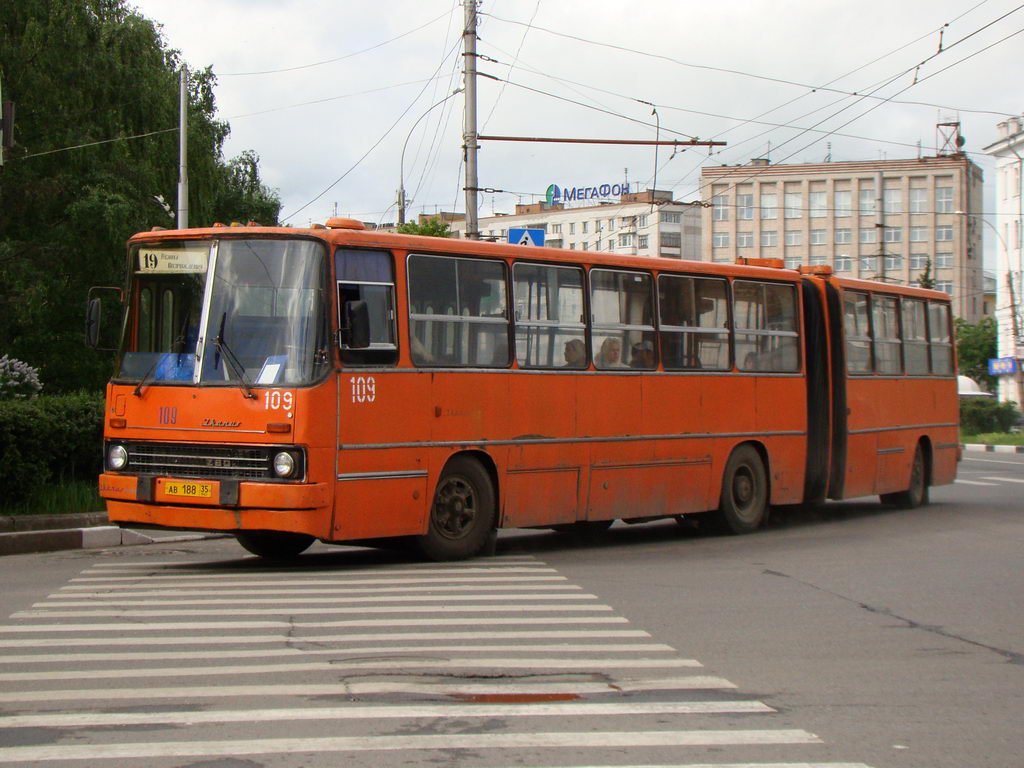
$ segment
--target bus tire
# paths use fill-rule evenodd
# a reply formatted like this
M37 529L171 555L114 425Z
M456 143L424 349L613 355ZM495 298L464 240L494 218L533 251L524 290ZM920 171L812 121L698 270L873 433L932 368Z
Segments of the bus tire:
M755 532L768 517L768 498L767 475L761 456L752 445L741 445L732 452L723 474L720 503L718 513L719 523L724 530L736 534L745 534Z
M466 456L456 456L447 465L438 483L430 513L427 534L416 537L418 547L426 557L438 561L466 559L477 555L484 549L493 530L496 512L495 493L490 476L477 460Z
M314 537L306 534L270 531L240 531L235 533L235 537L240 545L250 553L266 559L277 560L288 560L293 559L310 547L315 541Z
M891 493L881 494L880 498L883 503L891 504L904 509L912 509L929 503L929 491L926 464L922 447L919 442L916 447L910 473L908 488L903 491Z

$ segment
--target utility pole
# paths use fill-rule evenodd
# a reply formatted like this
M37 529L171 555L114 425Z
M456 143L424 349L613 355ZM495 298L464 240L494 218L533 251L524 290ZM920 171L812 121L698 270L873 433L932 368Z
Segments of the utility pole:
M6 151L12 148L14 143L13 138L14 119L15 107L14 102L8 101L3 101L2 94L2 86L0 86L0 168L4 163L4 156Z
M477 23L476 0L464 0L465 18L464 41L464 76L465 98L464 124L465 186L466 227L466 239L479 239L478 218L478 173L477 168L478 144L476 114L477 105L476 90L477 65L476 58L476 33Z
M180 71L179 118L179 174L177 208L177 225L179 229L188 229L188 199L187 154L187 117L188 95L187 87L188 81L187 69L183 63Z

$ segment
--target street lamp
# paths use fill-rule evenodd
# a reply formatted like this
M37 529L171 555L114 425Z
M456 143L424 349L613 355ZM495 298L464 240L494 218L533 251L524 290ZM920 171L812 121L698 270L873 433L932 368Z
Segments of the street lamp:
M400 160L400 183L398 191L398 198L397 202L398 208L398 224L401 225L405 223L406 206L407 202L405 195L404 180L404 158L408 143L417 125L433 110L464 90L463 88L458 88L441 100L431 106L422 114L417 119L412 125L403 145Z

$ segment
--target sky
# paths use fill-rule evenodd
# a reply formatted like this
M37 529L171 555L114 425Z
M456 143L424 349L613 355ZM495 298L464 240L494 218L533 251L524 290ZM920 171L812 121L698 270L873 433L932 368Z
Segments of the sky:
M986 212L994 210L995 162L981 151L997 139L997 123L1024 110L1019 76L1024 40L1024 6L1013 0L818 0L735 0L723 4L691 0L647 0L642 3L601 0L479 0L477 129L484 135L645 140L711 140L728 142L725 147L648 147L482 141L478 159L480 188L480 216L512 212L516 203L541 200L548 185L581 186L623 183L672 190L678 201L708 198L699 186L702 165L745 164L761 156L778 163L910 158L935 154L941 140L936 124L960 121L966 152L985 172ZM373 222L395 222L397 189L405 185L409 219L422 212L464 211L462 53L463 5L453 0L135 0L139 13L161 25L166 47L178 49L191 68L213 67L219 118L232 127L224 152L230 158L249 148L259 154L262 178L283 200L282 221L301 227L339 214Z

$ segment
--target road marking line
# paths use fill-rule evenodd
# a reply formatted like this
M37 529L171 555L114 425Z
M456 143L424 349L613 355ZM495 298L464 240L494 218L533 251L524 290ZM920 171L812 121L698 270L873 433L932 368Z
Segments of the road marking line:
M329 655L340 656L354 654L379 656L384 651L388 653L426 653L515 652L519 651L564 652L580 656L587 654L615 652L658 652L675 653L675 648L665 644L651 643L595 644L564 643L556 644L429 645L399 646L338 647L325 649L303 649L292 647L252 650L237 649L216 651L207 649L194 651L159 651L55 654L48 652L44 653L0 656L0 664L37 664L114 661L151 661L225 659L287 657L307 657ZM301 640L292 638L292 643L321 645L323 640L310 638ZM467 666L473 666L470 659L466 659ZM135 639L134 644L147 641Z
M999 476L993 476L989 477L984 477L980 479L987 480L992 480L1001 482L1018 483L1024 484L1024 479L1018 478L1014 478Z
M299 599L287 595L276 598L209 598L199 597L192 599L137 599L131 596L120 599L100 599L87 597L73 601L67 596L49 596L46 601L33 604L37 608L81 607L86 606L182 606L191 605L292 605L307 603L351 604L413 602L442 602L499 601L503 603L510 601L542 601L598 600L597 595L582 593L548 594L483 593L482 594L432 595L380 595L345 597L336 597L327 602L318 597Z
M425 605L336 607L328 606L309 608L296 608L285 606L278 612L289 615L376 614L439 613L522 613L537 612L596 611L612 611L611 606L596 604L575 605L551 604L530 604L526 605L473 605L447 606ZM193 609L61 610L31 610L18 612L12 615L13 619L116 617L126 619L183 616L232 616L265 615L271 612L262 608L215 609Z
M450 683L399 681L371 681L357 680L349 682L248 685L225 686L219 685L189 687L105 688L24 691L20 692L0 691L0 703L19 703L50 701L66 702L75 701L141 700L289 696L343 696L406 693L459 697L524 694L531 695L554 694L613 694L650 691L709 690L736 689L735 685L724 678L709 676L688 676L678 678L628 679L593 682L585 680L565 682L510 683L471 680Z
M254 587L276 587L281 588L362 585L415 584L454 584L461 583L478 584L556 582L567 582L567 578L559 575L527 576L502 576L415 578L376 578L352 579L340 583L336 580L295 578L291 579L239 581L226 581L207 576L203 577L206 581L175 582L169 577L140 575L129 579L116 579L117 583L109 583L109 589L131 590L153 588L149 581L162 580L159 587L180 589L231 587L249 588ZM95 579L73 578L70 582L88 581L88 584L70 583L61 589L70 591L107 589L107 583L96 583Z
M1015 461L998 460L969 457L965 455L963 459L964 462L968 461L988 463L994 463L1014 466L1017 467L1024 467L1024 463Z
M379 705L340 707L236 710L228 711L51 714L6 716L1 720L4 728L38 727L61 728L100 726L130 726L144 724L168 724L182 726L217 723L306 721L315 720L522 717L620 716L662 714L679 714L683 715L771 713L777 711L759 701L716 701L718 702L606 703L571 702L512 704L438 704L391 706Z
M214 630L231 629L268 629L281 628L289 631L295 628L386 627L439 626L472 626L476 627L514 625L624 624L630 622L625 617L611 616L555 617L518 617L514 618L488 617L454 618L357 619L317 622L298 622L274 620L191 622L110 623L0 625L0 633L68 632L97 631L129 632L210 629Z
M956 484L976 486L996 486L996 483L976 481L969 480L957 478L954 482Z
M468 593L509 589L534 592L583 590L580 586L561 583L546 583L542 584L473 584L354 588L336 588L328 587L316 588L224 589L217 587L198 587L188 584L189 594L202 595L208 594L228 597L232 596L311 595L329 596L340 595L364 595L442 593ZM48 597L56 599L101 598L128 598L169 596L176 597L182 594L182 589L143 589L135 590L119 587L87 591L69 591L63 587Z
M197 757L364 751L583 748L718 746L785 744L823 744L817 736L804 730L782 730L590 732L552 732L530 733L425 734L375 737L288 738L89 745L15 747L0 751L0 762L29 764L37 761L63 760L134 759L172 757Z
M588 659L510 658L505 657L483 658L431 659L391 657L384 651L369 659L350 659L322 662L186 667L134 668L87 670L64 670L0 673L0 681L93 680L115 678L155 678L199 676L254 675L328 670L341 674L373 669L401 670L414 669L560 669L564 670L621 669L643 669L694 668L704 666L694 659L625 659L603 658Z
M651 638L650 634L642 630L507 630L495 632L419 632L397 633L356 633L340 635L311 635L297 636L293 633L272 635L192 636L126 637L0 639L0 647L47 647L102 646L173 645L189 646L219 644L298 643L316 644L321 643L395 642L412 640L567 639Z
M179 561L147 561L112 563L98 563L89 567L89 571L100 570L142 569L151 570L157 567L167 567L200 569L214 567L220 572L236 574L252 572L256 570L262 573L270 569L259 567L255 569L234 568L220 571L221 562L215 561L197 562ZM444 564L443 568L471 568L475 569L486 568L492 563L497 567L509 564L536 564L542 566L548 565L532 555L492 555L483 560L452 561ZM336 575L340 573L351 573L355 570L372 571L376 572L376 566L358 566L341 571L334 569L301 569L303 573L313 572ZM418 570L439 568L438 563L412 563L405 564L399 568L393 567L387 570ZM292 571L278 568L279 573L287 573Z
M409 581L428 580L417 576L421 574L431 577L460 574L500 574L504 575L519 574L557 573L553 567L527 567L505 566L491 568L466 566L461 568L438 567L415 572L409 569L372 571L375 579L384 576L406 577L417 575ZM74 582L120 582L145 580L150 581L163 580L161 581L176 580L185 581L214 579L216 575L206 574L161 575L151 574L138 574L122 576L81 576L70 579ZM349 572L327 571L322 573L324 579L318 579L317 584L326 579L336 583L357 582L364 572ZM288 583L288 579L284 578L278 583Z

